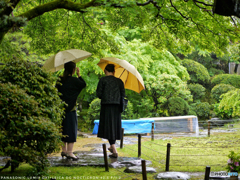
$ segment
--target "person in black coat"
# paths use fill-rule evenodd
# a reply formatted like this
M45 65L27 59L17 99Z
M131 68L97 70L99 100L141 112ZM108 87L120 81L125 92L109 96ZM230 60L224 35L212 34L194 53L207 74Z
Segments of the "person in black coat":
M98 97L101 99L101 107L98 134L97 136L106 139L108 139L110 146L111 147L107 149L113 154L109 155L109 156L113 158L117 158L118 154L115 145L116 140L120 140L122 136L121 131L122 126L121 121L121 116L120 103L121 97L125 97L125 92L124 85L121 79L114 77L115 70L114 69L114 65L112 64L108 64L105 69L104 71L106 75L106 76L101 78L99 81L96 92Z
M60 97L67 105L65 108L65 113L62 124L62 134L65 135L62 139L63 143L61 156L64 157L64 156L68 158L68 159L77 160L78 158L73 154L73 150L74 142L76 142L77 134L77 128L78 126L76 110L76 104L77 98L80 93L82 89L86 87L86 84L84 80L80 75L79 68L76 68L76 64L73 62L69 62L64 64L64 72L63 77L60 77L60 83L57 83L57 88L60 93L61 93ZM77 70L77 74L78 78L74 77L71 76L74 75L76 70Z

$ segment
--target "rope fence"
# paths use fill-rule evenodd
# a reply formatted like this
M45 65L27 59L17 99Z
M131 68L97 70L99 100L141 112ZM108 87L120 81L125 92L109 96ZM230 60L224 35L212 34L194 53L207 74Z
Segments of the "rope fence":
M189 145L185 146L185 145L181 146L173 145L173 146L169 143L164 145L154 142L156 132L158 132L154 130L154 122L152 125L151 134L147 134L148 137L143 135L139 134L138 135L127 141L133 144L138 144L137 149L139 150L134 149L129 145L125 145L123 147L124 141L124 136L120 143L121 143L120 147L123 148L126 148L136 153L136 156L139 158L144 157L144 159L153 161L158 164L165 165L165 171L169 171L169 167L193 166L206 167L206 172L205 177L209 177L208 176L210 172L208 167L225 167L227 162L223 164L220 163L216 163L217 161L214 161L216 164L212 164L209 166L202 164L192 164L193 160L187 158L194 158L194 157L198 158L203 157L203 162L208 162L208 159L211 159L211 157L227 157L228 155L224 153L218 152L216 151L223 151L221 149L227 149L236 148L233 150L240 149L240 146L233 146L238 142L233 140L227 141L211 141L211 143L228 143L228 145L215 145L203 147L189 147ZM209 151L209 154L203 154L195 153L191 154L193 149L198 149L205 150ZM207 126L208 124L208 133L206 136L210 137L210 130L216 127L220 127L217 125L211 125L211 121L208 121ZM146 171L146 165L142 164L143 170L142 174L144 180L147 180ZM130 178L134 178L134 176L126 175L125 173L118 170L114 168L117 172L124 174L123 179ZM180 165L178 163L177 157L182 158L180 157L185 157L184 160L188 163L184 163ZM240 128L234 128L234 131L240 129ZM184 149L183 153L178 149ZM199 140L192 140L192 142L196 142ZM136 141L131 139L136 137ZM153 157L149 155L155 153ZM152 138L149 141L149 135ZM155 146L154 150L152 146ZM178 151L181 154L177 154ZM234 126L230 126L231 128ZM144 154L143 152L144 149ZM145 171L144 169L145 166Z

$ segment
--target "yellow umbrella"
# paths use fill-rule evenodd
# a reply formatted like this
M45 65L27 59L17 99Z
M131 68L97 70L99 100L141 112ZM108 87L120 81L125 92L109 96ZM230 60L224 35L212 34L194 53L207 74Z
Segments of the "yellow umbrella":
M138 71L137 71L135 67L125 60L123 60L113 57L104 57L106 58L101 58L100 62L97 64L104 72L104 70L108 63L109 64L114 64L115 66L115 77L117 77L121 79L124 83L125 88L128 89L132 90L139 93L144 89L144 83L142 78Z
M64 64L68 62L72 61L76 63L82 60L91 56L92 54L86 51L81 50L77 49L68 49L70 50L61 51L56 54L52 56L47 60L43 66L43 68L47 70L48 71L55 72L59 70L64 68Z

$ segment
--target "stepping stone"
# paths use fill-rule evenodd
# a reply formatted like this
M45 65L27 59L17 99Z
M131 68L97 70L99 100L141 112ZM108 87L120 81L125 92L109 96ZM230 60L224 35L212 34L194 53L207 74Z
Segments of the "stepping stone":
M160 173L154 178L159 179L165 180L163 179L168 180L173 180L177 179L182 180L186 180L190 179L190 176L187 174L180 172L163 172L165 173Z
M105 166L103 153L98 152L86 151L77 151L73 153L80 158L76 161L73 161L64 157L62 160L62 157L50 157L48 158L50 162L51 166L99 166L103 167ZM109 158L108 156L108 163L110 167L116 168L123 167L136 166L141 165L141 159L134 157L127 157ZM146 164L151 164L151 162L150 161L146 161Z
M118 161L111 163L110 167L117 168L127 167L136 166L141 166L141 159L137 158L136 160L136 158L132 158L132 159L124 157L120 157L119 159L118 157ZM153 163L150 161L146 161L146 165L149 165Z
M123 171L126 173L142 173L142 167L140 166L131 166L133 167L128 167ZM146 167L146 172L149 173L156 173L156 170L154 168L150 167Z

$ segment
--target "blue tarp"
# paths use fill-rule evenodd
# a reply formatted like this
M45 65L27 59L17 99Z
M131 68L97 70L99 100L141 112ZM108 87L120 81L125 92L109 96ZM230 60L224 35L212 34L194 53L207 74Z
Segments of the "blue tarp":
M152 126L152 122L153 124L154 120L142 120L138 119L136 120L122 120L122 128L124 128L124 134L128 134L143 133L151 133ZM94 123L95 125L92 134L96 134L98 133L99 121L100 120L95 120ZM155 129L155 124L154 127Z

